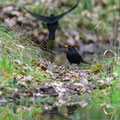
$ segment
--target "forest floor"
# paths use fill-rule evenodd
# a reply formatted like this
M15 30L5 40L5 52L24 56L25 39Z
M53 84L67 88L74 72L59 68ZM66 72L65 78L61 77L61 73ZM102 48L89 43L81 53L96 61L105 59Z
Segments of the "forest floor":
M113 115L117 111L119 114L120 92L120 73L120 59L119 55L116 51L116 48L111 50L105 50L105 51L101 58L97 59L93 56L93 60L90 65L86 65L82 67L79 66L75 67L71 66L68 69L66 66L62 65L59 66L52 62L47 58L47 61L45 58L49 54L42 49L37 43L41 43L41 39L47 41L46 37L48 33L44 28L43 32L38 30L31 34L26 34L26 28L30 32L33 26L38 27L36 20L31 21L25 20L23 12L18 12L17 8L12 5L7 5L0 8L2 11L0 29L0 106L0 112L1 112L0 116L1 120L8 119L16 120L16 118L23 119L27 115L31 118L45 109L49 109L58 106L65 106L77 104L84 108L85 106L93 104L92 106L96 105L101 106L105 109L108 109L108 112L104 111L107 115ZM26 22L26 24L24 23L23 27L16 30L13 28L18 25L22 26L22 21ZM87 36L96 41L97 38L86 35ZM39 40L36 42L32 40ZM9 16L12 19L8 19ZM105 57L108 55L109 53L109 57ZM73 41L74 36L71 40ZM89 51L90 46L87 50ZM91 53L95 52L93 50ZM12 10L12 12L9 11ZM93 46L90 47L93 48Z
M120 64L119 60L119 56L115 55L114 51L110 50L106 51L104 55L103 54L103 59L96 60L89 65L84 66L84 68L76 67L72 67L68 68L65 66L58 66L51 62L46 60L41 57L45 52L39 47L31 43L21 40L15 33L8 29L0 25L0 51L1 49L0 58L0 79L1 77L0 84L0 102L1 106L7 106L12 106L6 110L12 109L14 113L19 113L20 110L29 110L30 108L34 111L33 107L40 110L45 109L51 108L64 105L64 106L77 104L83 107L92 103L93 102L106 108L112 109L118 105L120 100L119 98L120 94L119 87L119 71L120 69L119 64ZM112 53L111 57L105 59L105 55L109 52ZM111 112L107 114L115 114ZM6 116L0 116L4 118ZM38 107L41 106L41 108Z

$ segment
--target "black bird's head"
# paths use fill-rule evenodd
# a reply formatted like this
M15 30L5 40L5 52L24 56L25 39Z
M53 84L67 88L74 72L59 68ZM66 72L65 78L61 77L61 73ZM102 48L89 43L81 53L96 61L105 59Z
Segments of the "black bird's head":
M64 45L64 47L68 48L69 51L74 51L75 50L74 46L70 45Z
M50 14L50 17L55 17L55 15L54 14Z

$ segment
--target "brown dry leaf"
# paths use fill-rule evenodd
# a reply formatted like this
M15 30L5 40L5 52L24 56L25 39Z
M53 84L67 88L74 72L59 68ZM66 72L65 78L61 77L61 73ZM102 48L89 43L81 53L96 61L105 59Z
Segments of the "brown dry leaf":
M0 15L0 21L4 20L3 19Z
M68 113L66 113L63 115L68 116Z
M46 71L48 69L46 67L42 66L41 69L41 71Z
M103 85L98 87L101 89L104 89L108 87L107 85Z
M40 114L41 113L36 113L35 115L35 119L38 120L44 120Z
M110 52L114 54L114 51L110 49L105 51L103 56L104 56L108 53L106 52Z
M40 62L37 60L35 60L34 63L38 68L40 66Z

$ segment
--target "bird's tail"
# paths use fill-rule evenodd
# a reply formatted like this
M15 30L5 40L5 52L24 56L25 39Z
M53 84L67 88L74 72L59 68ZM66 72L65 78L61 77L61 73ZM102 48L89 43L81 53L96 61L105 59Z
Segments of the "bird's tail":
M55 40L55 33L49 33L49 40Z
M88 64L90 63L87 63L87 62L83 60L82 63Z

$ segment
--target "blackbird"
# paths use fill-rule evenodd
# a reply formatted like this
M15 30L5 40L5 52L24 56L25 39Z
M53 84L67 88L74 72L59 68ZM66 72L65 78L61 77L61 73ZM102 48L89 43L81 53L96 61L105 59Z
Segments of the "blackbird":
M58 23L59 19L60 19L65 15L70 12L78 6L79 0L77 0L77 2L75 6L69 10L57 16L56 16L53 14L52 13L49 17L36 14L37 13L33 13L24 8L24 9L34 17L46 23L47 23L47 27L49 32L49 40L54 40L55 38L55 32L58 27Z
M74 47L74 46L69 45L65 45L66 48L67 46L68 50L66 56L70 64L76 64L80 65L78 64L82 63L89 64L87 62L83 60L79 53L78 53Z

